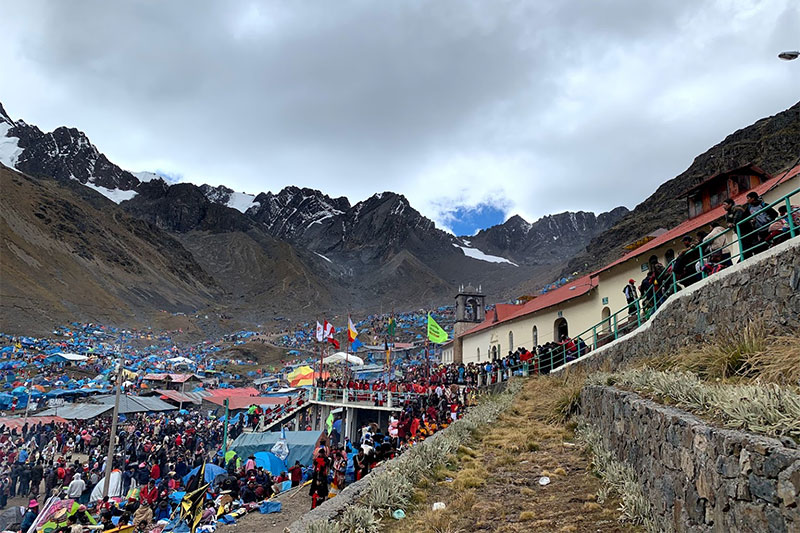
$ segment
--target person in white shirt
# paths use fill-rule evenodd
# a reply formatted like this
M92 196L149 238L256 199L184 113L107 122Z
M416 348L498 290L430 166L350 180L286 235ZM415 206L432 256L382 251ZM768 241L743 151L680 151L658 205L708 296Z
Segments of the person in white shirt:
M80 473L76 473L73 478L68 487L67 492L67 497L73 499L79 499L86 487L86 483L82 479Z

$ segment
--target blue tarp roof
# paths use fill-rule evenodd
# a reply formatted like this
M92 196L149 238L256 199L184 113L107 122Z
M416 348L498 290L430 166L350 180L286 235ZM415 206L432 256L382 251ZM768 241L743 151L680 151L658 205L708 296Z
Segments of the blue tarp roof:
M205 463L204 482L208 483L212 483L217 476L221 474L226 474L226 470L218 466L211 463ZM182 478L184 485L188 482L190 478L198 473L200 467L198 466L193 469L187 474Z
M286 439L289 450L289 454L285 464L292 465L297 461L304 465L309 465L317 442L321 434L321 431L286 431ZM244 462L249 455L254 455L258 452L269 452L282 434L277 432L243 433L232 443L231 448Z

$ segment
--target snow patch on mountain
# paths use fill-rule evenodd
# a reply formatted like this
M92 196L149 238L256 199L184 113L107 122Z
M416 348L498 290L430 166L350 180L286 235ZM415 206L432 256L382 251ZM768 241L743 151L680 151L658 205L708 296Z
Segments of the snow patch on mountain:
M321 258L330 263L332 263L332 261L330 259L323 255L316 252L313 252Z
M0 123L0 163L1 163L14 169L19 156L24 150L18 146L19 138L6 136L12 126L5 122Z
M483 261L494 263L506 263L514 266L518 266L517 264L505 258L487 254L478 249L453 244L454 247L460 248L467 257Z
M84 185L99 192L112 201L118 204L124 201L132 199L138 194L135 190L131 190L109 189L105 187L99 186L91 182L84 183Z
M245 213L249 208L260 205L260 202L255 202L255 195L245 193L233 192L232 191L226 205L243 213Z

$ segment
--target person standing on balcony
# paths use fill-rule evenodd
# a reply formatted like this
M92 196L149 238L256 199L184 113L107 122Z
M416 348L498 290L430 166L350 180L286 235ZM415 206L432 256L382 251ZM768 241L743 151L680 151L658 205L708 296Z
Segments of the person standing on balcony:
M767 245L767 239L769 232L769 226L778 216L777 211L767 205L756 192L752 191L747 194L747 209L753 217L754 227L758 241L756 248L752 253L758 253L766 249Z
M623 292L625 296L626 300L628 304L628 310L629 316L636 314L636 304L634 303L638 297L637 291L634 279L629 279L628 284L624 287Z
M710 223L711 229L704 242L706 246L704 251L707 255L712 256L716 253L720 255L723 267L728 267L732 265L730 251L728 247L729 242L727 230L721 226L718 222L715 221Z

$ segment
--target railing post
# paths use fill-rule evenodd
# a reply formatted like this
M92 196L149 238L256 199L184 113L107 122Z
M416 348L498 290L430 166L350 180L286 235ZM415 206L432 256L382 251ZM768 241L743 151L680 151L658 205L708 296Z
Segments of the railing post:
M636 308L637 324L637 328L641 326L642 321L641 308L641 303L640 299L636 299Z
M529 375L529 366L527 362L524 362L522 366L523 374L524 377L528 377Z
M597 335L596 326L595 324L592 328L593 336L593 349L595 349L596 350L598 346L598 342Z
M392 393L391 391L387 391L387 404L390 409L392 408Z
M349 395L349 389L347 388L343 389L342 390L342 403L348 403Z
M790 236L791 238L795 237L797 233L797 229L795 225L794 220L790 198L788 194L785 200L786 204L787 215L788 219L787 220L789 227Z
M706 269L702 268L704 265L704 260L702 243L698 245L699 255L699 260L701 265L701 279L705 279L706 275L705 270Z
M744 261L744 250L739 223L737 223L735 227L737 236L737 240L739 248L739 262Z
M617 317L618 313L615 313L613 317L613 321L614 335L615 341L618 337L618 326Z

